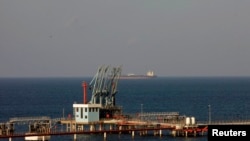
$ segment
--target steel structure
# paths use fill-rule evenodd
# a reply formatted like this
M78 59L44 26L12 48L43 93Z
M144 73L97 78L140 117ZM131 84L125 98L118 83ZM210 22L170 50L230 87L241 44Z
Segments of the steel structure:
M121 74L121 66L116 67L112 67L108 65L103 65L99 67L97 72L89 84L89 88L90 88L92 92L92 96L90 101L89 102L89 103L94 104L101 104L103 108L104 107L114 107L115 105L115 96L118 91L117 88L118 81Z

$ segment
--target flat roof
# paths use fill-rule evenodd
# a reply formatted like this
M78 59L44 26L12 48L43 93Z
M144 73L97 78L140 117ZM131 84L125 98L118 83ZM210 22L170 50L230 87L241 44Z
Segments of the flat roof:
M100 108L101 106L101 104L73 104L73 107L91 107L94 108L92 107L96 108Z

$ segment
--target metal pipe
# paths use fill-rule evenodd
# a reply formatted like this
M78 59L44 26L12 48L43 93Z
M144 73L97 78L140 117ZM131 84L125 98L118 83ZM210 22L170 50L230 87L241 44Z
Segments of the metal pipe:
M86 104L87 104L87 83L85 81L82 83L83 91L83 103Z

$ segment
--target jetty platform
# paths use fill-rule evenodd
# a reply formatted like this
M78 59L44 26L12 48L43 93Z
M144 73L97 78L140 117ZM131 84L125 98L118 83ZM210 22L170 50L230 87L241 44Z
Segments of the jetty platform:
M143 136L151 135L158 136L180 136L191 137L202 136L206 135L207 129L207 125L199 125L191 122L191 118L186 118L182 116L175 112L165 112L163 113L148 113L140 114L135 117L123 117L108 119L110 118L103 119L93 122L78 122L73 118L58 118L52 119L48 117L27 117L11 118L8 122L4 123L0 123L0 139L7 138L11 141L14 138L22 138L26 139L28 137L39 138L39 140L49 140L48 137L52 136L73 135L74 140L76 140L78 134L102 134L105 140L109 134L130 134L133 139L136 135ZM29 131L19 130L14 127L20 127L19 122L24 126L29 126Z

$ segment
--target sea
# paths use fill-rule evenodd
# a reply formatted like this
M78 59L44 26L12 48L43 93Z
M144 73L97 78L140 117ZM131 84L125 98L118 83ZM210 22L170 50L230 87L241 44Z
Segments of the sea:
M180 115L195 117L195 122L208 122L210 113L211 121L238 120L245 120L250 119L250 77L158 77L153 79L135 79L119 80L118 85L118 92L116 95L116 105L121 106L123 110L123 114L136 114L142 112L179 112ZM7 122L10 118L19 117L27 117L48 116L52 118L68 117L73 111L73 103L83 103L83 93L82 82L85 81L88 83L93 79L90 77L80 77L78 78L0 78L0 122ZM100 141L104 140L109 141L191 141L207 141L207 137L174 137L166 135L161 136L152 136L154 135L143 136L135 135L134 139L130 134L108 134L105 140L102 135L77 135L77 141ZM64 135L62 136L51 136L50 141L73 141L73 135ZM12 141L23 141L23 138L13 138ZM88 101L91 97L91 91L88 89ZM4 141L9 139L0 139Z

